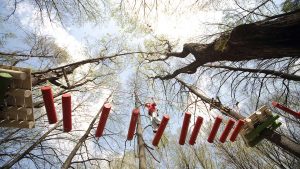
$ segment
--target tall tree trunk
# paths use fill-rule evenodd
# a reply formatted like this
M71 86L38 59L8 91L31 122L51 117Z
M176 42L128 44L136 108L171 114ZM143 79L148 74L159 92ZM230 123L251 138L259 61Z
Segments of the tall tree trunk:
M271 130L266 130L262 132L262 134L264 137L264 138L268 140L279 147L280 147L284 150L294 155L299 158L300 158L300 145L289 138L280 134L275 131ZM230 116L236 119L245 119L245 117L230 109L221 104L220 105L214 104L211 103L213 103L212 99L209 98L205 96L196 90L193 86L189 85L180 79L178 78L175 79L180 83L180 84L189 89L190 92L194 94L198 97L203 101L209 104L214 108L218 109L219 110L227 116Z
M144 143L142 127L141 118L140 113L139 115L137 125L136 131L137 135L138 143L138 149L139 165L139 169L145 169L147 168L146 164L145 147L145 143ZM135 106L138 107L138 105L140 102L136 93L136 91L134 92L135 94Z
M232 62L259 59L270 59L288 57L293 57L297 58L300 57L300 10L298 10L285 14L273 18L249 24L240 25L236 27L228 33L224 33L220 37L210 44L188 43L184 45L182 52L171 52L166 54L165 60L171 57L176 57L183 58L191 54L195 57L195 61L182 68L177 69L171 74L164 76L157 76L154 78L167 79L171 79L182 73L187 73L191 74L196 72L197 68L207 63L221 61L234 61Z
M139 168L141 169L145 169L147 168L146 165L145 147L145 145L142 134L142 126L141 121L141 117L140 114L138 119L137 126L137 130L136 128L138 143L138 148L139 164Z

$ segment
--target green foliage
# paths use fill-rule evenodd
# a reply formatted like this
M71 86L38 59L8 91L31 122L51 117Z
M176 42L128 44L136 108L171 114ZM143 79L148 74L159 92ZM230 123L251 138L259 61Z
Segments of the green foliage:
M136 160L134 151L127 151L124 156L123 156L119 158L113 158L115 159L111 162L110 167L111 168L119 168L130 169L134 169L138 167L138 162Z
M286 1L282 3L282 11L285 12L290 12L300 8L300 1L298 0L286 0Z
M9 79L13 77L9 74L7 73L6 73L0 73L0 77L2 78L6 78Z
M56 44L54 43L50 43L52 44L49 44L53 51L52 50L53 54L53 55L57 62L60 63L67 62L70 57L68 53L65 48L60 47Z
M12 77L10 74L6 73L0 73L0 107L1 105L4 101L4 98L5 94L7 91L10 81L9 79L13 78ZM1 110L1 106L0 108Z
M66 48L58 46L53 38L45 36L39 36L35 34L32 34L30 37L29 35L25 41L29 46L32 46L31 53L31 55L36 56L41 56L42 59L44 57L42 56L47 56L51 57L52 60L53 58L54 63L58 64L62 63L67 62L70 57L66 49Z
M168 137L164 134L163 134L158 146L159 148L163 148L161 147L165 148L169 143Z
M3 22L4 18L0 15L0 47L3 47L8 39L10 38L14 38L15 36L13 33L9 32L2 32L3 28Z
M13 33L1 33L0 31L0 47L3 47L8 39L11 38L15 37Z

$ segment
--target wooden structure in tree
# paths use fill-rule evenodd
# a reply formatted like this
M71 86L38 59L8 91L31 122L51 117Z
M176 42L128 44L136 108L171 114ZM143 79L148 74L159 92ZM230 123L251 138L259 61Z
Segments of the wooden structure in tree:
M4 101L3 99L4 105L0 111L0 127L4 127L27 128L34 128L35 122L33 112L32 92L31 87L32 89L31 76L31 69L15 67L11 66L0 65L0 73L8 74L12 77L9 80L8 86L5 90L4 95ZM5 79L1 79L2 83Z
M270 109L269 109L265 106L263 106L247 118L245 120L245 124L242 129L240 133L247 146L252 147L259 143L263 138L261 135L262 132L267 129L274 130L278 128L281 124L280 122L276 122L276 121L279 117L279 115L273 115Z

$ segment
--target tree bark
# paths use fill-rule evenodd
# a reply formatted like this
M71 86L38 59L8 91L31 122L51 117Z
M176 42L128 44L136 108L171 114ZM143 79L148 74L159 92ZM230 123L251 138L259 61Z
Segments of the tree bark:
M145 147L145 145L142 134L142 127L140 114L138 119L137 126L137 130L136 128L138 143L138 148L139 164L139 168L141 169L145 169L147 168L146 165Z
M56 83L55 81L61 78L65 75L72 74L76 68L77 68L83 65L92 63L96 63L96 64L104 60L114 59L115 58L121 56L131 55L138 54L151 54L153 53L137 52L127 52L129 53L124 53L116 54L108 56L104 56L96 58L83 60L62 66L42 71L32 73L32 86L41 85L41 84L47 82L45 81L49 81L52 83Z
M300 158L300 145L287 137L280 134L275 131L271 130L264 130L266 131L262 132L262 136L266 139L271 142L277 146L282 148L284 150L297 157ZM209 104L211 104L212 107L217 109L221 111L224 115L233 117L233 118L237 120L240 119L245 119L245 117L229 108L221 104L217 105L218 104L213 104L213 100L205 96L199 92L192 86L185 83L185 82L178 78L176 78L177 81L191 92L201 99L203 101Z
M15 57L25 57L29 58L33 57L42 58L54 58L54 56L52 55L35 55L20 53L13 53L1 52L0 50L0 55L4 56Z
M137 125L136 131L137 135L138 143L138 149L139 165L139 169L145 169L147 168L146 163L145 148L145 144L143 139L143 135L141 119L140 113L139 115ZM136 93L136 91L134 92L135 94L135 106L138 107L138 103L140 103L140 102Z
M261 21L249 24L245 24L237 26L229 33L225 33L213 42L209 44L189 43L184 45L182 52L175 52L167 53L165 60L173 56L182 58L191 54L195 57L195 61L182 68L177 69L171 74L164 76L157 76L154 78L167 79L171 79L182 73L189 73L191 74L196 72L197 68L207 63L219 61L234 61L232 62L259 59L270 59L288 57L293 57L298 58L300 55L300 10L299 10L282 15L276 18Z

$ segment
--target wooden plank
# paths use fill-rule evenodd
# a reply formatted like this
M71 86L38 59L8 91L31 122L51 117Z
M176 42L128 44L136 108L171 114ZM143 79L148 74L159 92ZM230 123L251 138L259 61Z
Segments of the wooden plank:
M28 121L35 121L33 113L33 108L27 108L27 117L26 117Z
M245 138L250 141L255 139L262 131L276 121L280 116L279 115L275 115L269 118L264 122L258 126L253 130L249 133L245 135Z
M31 92L30 90L22 89L12 89L8 91L7 94L12 96L15 97L26 97L24 98L30 97L32 93Z
M27 107L27 105L25 101L25 98L23 97L14 97L16 102L15 101L16 105L15 106Z
M248 141L248 146L253 147L255 146L262 141L264 137L260 134L260 135L253 140L249 142ZM274 122L269 129L271 130L275 130L279 127L280 127L282 123L280 122Z
M3 120L7 118L7 114L6 111L2 111L1 113L0 111L0 120Z
M22 128L33 128L34 126L34 122L32 121L24 121L8 120L3 120L1 121L0 122L0 127L7 127Z
M251 135L252 132L252 135L254 131L254 134L258 126L265 122L266 120L273 117L272 114L272 113L268 107L264 105L265 106L260 107L258 110L253 113L247 118L246 117L246 122L242 130L241 131L241 135L243 139L247 146L251 145L250 144L250 141L256 139L257 136L256 136L249 138L249 134ZM261 133L259 132L260 133L255 133L257 134Z
M32 94L31 73L31 69L15 67L11 66L0 65L0 72L7 72L13 76L12 82L10 84L10 89L7 93L8 97L6 99L7 105L9 106L5 112L1 114L0 119L2 119L0 126L4 127L31 128L34 127L34 120L33 107Z
M28 75L24 72L16 70L6 69L0 68L0 72L3 73L7 73L11 75L14 79L18 79L25 80L27 76Z

